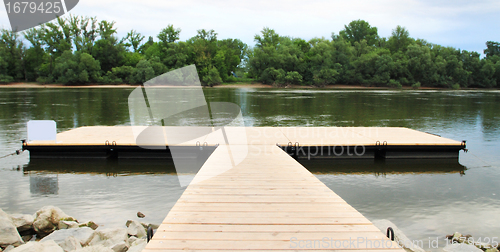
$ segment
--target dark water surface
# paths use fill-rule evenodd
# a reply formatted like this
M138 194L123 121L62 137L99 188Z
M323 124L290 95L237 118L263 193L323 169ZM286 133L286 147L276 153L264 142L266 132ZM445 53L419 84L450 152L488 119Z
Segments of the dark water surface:
M461 152L459 162L441 160L425 161L389 161L385 162L363 161L302 161L318 178L370 220L387 219L392 221L412 239L423 240L427 250L429 237L442 239L445 235L457 231L471 234L475 237L500 237L500 92L442 91L360 91L247 89L204 89L208 100L232 102L241 106L246 126L400 126L433 133L456 140L467 140L468 153ZM90 220L107 227L120 227L128 219L136 218L137 210L146 213L145 221L160 223L182 193L172 163L153 161L70 161L30 162L28 152L21 155L0 159L0 208L9 213L33 213L44 205L55 205L81 220ZM58 123L58 132L81 126L102 125L130 125L127 100L132 89L0 89L0 157L20 148L20 140L26 138L26 122L30 120L51 119Z

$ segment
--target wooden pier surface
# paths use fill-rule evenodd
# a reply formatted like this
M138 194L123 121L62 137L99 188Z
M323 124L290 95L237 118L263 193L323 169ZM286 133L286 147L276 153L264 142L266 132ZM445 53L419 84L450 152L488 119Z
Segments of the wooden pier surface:
M149 252L156 251L286 251L309 250L338 251L404 251L392 242L367 219L321 182L312 174L280 148L273 144L236 145L220 145L208 159L167 216L144 251Z
M406 128L394 127L223 127L230 144L273 145L277 144L285 146L289 143L298 143L302 146L334 146L373 145L380 144L404 146L414 146L423 145L432 146L436 145L447 146L460 146L461 142ZM29 141L28 146L52 146L99 145L114 144L124 146L136 146L136 134L146 128L142 126L91 126L82 127L59 133L56 141ZM166 145L182 145L193 146L198 143L211 145L226 144L224 137L220 129L209 127L159 127L163 134L162 142ZM189 135L195 132L203 133L203 135L190 139ZM154 135L154 140L158 140L158 135Z

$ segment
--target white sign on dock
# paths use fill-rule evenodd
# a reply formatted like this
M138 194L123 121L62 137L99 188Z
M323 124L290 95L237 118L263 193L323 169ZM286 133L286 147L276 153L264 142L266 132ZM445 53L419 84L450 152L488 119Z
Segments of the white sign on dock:
M30 120L27 124L27 140L28 142L37 141L56 141L57 131L57 129L56 122L52 120Z

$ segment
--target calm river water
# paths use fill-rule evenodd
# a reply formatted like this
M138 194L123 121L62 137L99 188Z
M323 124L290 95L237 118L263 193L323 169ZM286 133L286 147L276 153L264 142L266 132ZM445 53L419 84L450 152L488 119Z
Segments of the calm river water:
M456 140L467 140L468 153L461 152L459 162L433 161L397 161L384 163L341 161L311 161L302 163L323 182L369 219L390 219L412 239L424 241L425 249L429 240L439 237L441 246L444 246L443 236L457 231L479 237L500 237L500 91L359 91L258 89L204 89L207 100L232 102L240 105L246 126L401 126L432 133ZM164 162L96 161L68 161L30 162L28 152L21 155L0 159L0 208L9 213L33 213L44 205L54 205L80 220L91 220L106 227L121 227L139 211L146 214L145 222L160 223L183 192L174 174L173 166ZM0 89L0 157L21 148L20 140L26 138L26 122L30 120L50 119L56 121L60 132L80 126L103 125L130 125L127 100L132 89Z

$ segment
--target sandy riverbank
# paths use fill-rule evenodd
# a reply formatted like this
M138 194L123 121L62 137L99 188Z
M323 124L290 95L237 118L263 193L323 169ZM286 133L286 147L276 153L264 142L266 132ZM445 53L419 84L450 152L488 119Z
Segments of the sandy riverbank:
M97 84L79 85L48 84L28 83L19 82L17 83L0 84L0 88L134 88L140 85L120 84L113 85L111 84L101 85ZM214 86L213 88L276 88L275 86L267 84L257 83L228 83ZM350 85L329 85L322 88L331 89L388 89L390 88L378 87L370 87ZM318 87L310 86L292 85L280 88L287 89L318 89Z
M17 82L17 83L0 84L0 88L134 88L140 85L122 84L108 84L102 85L98 84L78 85L49 84L46 84ZM338 84L334 85L328 85L320 88L313 86L290 85L285 87L280 87L283 89L327 89L350 90L399 90L394 88L384 87L368 87L360 85L345 85ZM228 83L215 86L212 88L276 88L275 86L267 84L257 83ZM442 88L422 87L418 90L451 90L447 88ZM491 90L489 89L467 88L461 90ZM410 87L403 87L403 90L414 90Z
M21 83L16 83L0 84L0 88L133 88L139 86L139 85L120 84L114 85L100 85L96 84L82 85L69 85L71 86L60 84L49 84L29 83L25 83L19 82Z

